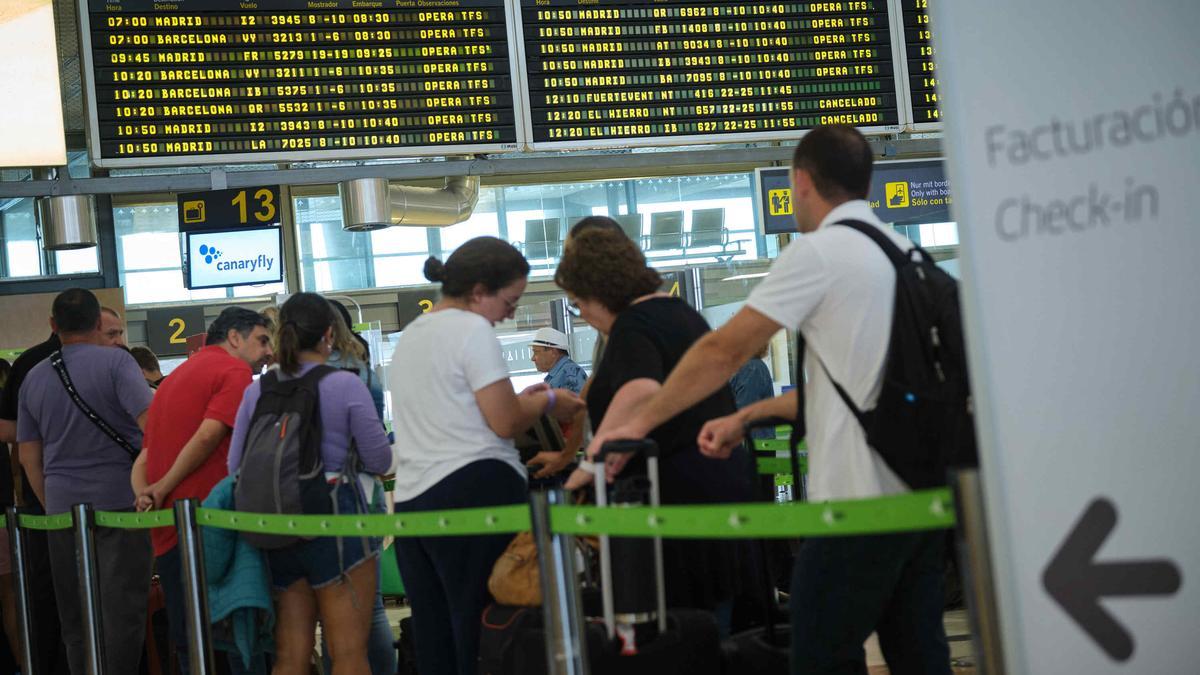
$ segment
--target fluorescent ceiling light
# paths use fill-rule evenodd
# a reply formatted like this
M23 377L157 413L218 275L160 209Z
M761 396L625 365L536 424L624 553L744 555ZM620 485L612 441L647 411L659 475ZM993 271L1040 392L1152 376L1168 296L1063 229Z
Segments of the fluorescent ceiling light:
M738 275L732 276L722 279L723 282L726 281L745 280L750 279L760 278L768 276L768 272L762 272L756 273Z

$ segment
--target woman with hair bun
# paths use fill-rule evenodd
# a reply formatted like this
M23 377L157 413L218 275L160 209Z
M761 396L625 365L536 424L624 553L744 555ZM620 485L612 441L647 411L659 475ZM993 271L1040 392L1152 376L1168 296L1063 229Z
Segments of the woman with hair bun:
M570 391L539 386L516 395L493 325L513 317L527 280L530 265L512 245L494 237L477 237L457 248L444 263L432 257L426 261L425 276L442 287L442 298L431 310L408 325L398 340L389 371L397 461L394 497L397 513L517 504L526 502L526 472L512 441L546 413L567 420L582 408L582 401ZM509 535L397 538L396 548L399 567L413 609L417 670L423 675L473 675L476 671L481 614L489 599L486 584L492 567L511 539Z
M308 674L314 646L316 620L320 619L336 675L371 673L367 658L367 641L377 577L377 543L360 537L321 537L266 552L273 586L276 592L275 674ZM392 452L366 386L356 374L332 369L318 381L321 440L320 450L326 476L339 475L354 446L363 472L387 474L392 462ZM298 293L287 300L279 312L276 352L281 380L302 377L317 367L325 365L333 349L335 313L327 300L313 293ZM261 379L248 386L236 417L228 458L230 473L236 475L241 465L246 439L263 388ZM348 479L331 484L330 500L337 500L333 513L366 513L366 501L359 480Z

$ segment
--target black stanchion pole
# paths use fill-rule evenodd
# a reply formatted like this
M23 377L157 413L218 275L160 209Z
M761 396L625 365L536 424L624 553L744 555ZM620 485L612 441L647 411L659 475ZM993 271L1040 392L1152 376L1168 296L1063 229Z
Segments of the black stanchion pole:
M185 590L186 618L191 675L206 675L214 670L207 591L201 535L196 516L196 499L175 501L175 519L180 550L181 569Z
M89 504L78 504L73 507L77 570L84 631L86 675L102 675L104 671L104 655L101 607L94 535L94 511Z
M32 615L28 574L25 567L26 551L26 543L23 530L20 526L18 509L9 506L6 511L7 529L9 535L14 589L16 594L17 614L20 642L20 654L14 655L19 659L21 674L26 675L34 675L35 670L32 641Z
M565 494L561 488L545 492L536 491L531 494L531 519L534 538L537 546L541 580L548 672L552 675L589 675L585 634L575 564L575 537L553 533L550 524L550 506L565 503Z

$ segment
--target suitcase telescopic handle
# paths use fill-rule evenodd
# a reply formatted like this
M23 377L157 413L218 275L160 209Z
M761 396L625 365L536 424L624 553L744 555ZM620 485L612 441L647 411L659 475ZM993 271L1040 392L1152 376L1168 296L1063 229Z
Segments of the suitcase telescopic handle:
M604 464L604 458L610 454L630 454L643 453L647 459L647 476L650 482L650 506L657 507L661 505L658 463L659 445L651 439L609 441L603 444L597 454L593 468L596 504L600 507L608 506ZM601 586L604 620L610 640L615 636L615 618L612 588L613 579L610 543L608 535L600 535ZM661 537L653 537L654 569L656 585L656 601L658 625L660 633L667 631L667 617L665 597L664 569Z
M657 458L659 454L659 445L652 439L641 439L639 440L624 440L610 441L603 444L597 454L596 461L601 462L608 454L635 454L640 452L649 458Z

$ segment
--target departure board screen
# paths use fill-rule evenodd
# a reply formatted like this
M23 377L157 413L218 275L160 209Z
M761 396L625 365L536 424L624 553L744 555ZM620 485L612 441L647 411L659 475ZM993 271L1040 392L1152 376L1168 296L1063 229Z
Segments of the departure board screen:
M521 0L522 46L528 87L531 142L534 148L598 147L787 138L824 123L844 123L866 128L896 127L900 120L887 0L848 0L828 2L774 2L758 0Z
M902 3L906 56L912 114L911 122L916 125L941 123L941 115L938 99L934 52L931 34L929 11L929 4L938 0L898 0Z
M517 141L505 0L80 0L89 95L92 156L100 166L398 156L516 148Z

